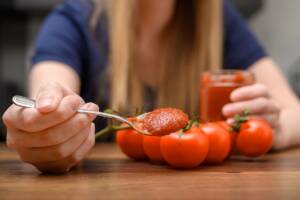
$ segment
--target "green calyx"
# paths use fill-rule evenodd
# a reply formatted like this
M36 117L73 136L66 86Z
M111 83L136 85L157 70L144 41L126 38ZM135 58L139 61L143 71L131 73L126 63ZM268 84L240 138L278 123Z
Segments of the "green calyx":
M198 125L199 124L197 120L195 119L191 119L193 120L190 120L188 124L183 128L178 131L179 138L181 138L184 133L185 132L189 130L194 126Z
M183 129L180 129L178 133L179 140L180 138L181 140L182 135L184 134Z
M234 122L231 126L229 131L232 132L239 132L240 130L241 124L247 122L248 120L249 114L250 116L250 111L249 109L245 109L241 114L236 114L234 117Z

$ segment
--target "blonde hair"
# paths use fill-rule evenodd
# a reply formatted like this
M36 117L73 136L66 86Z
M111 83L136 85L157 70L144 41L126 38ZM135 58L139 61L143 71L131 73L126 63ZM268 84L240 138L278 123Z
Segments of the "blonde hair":
M194 115L199 113L199 80L201 73L205 70L214 70L220 68L222 64L222 40L223 36L222 23L222 0L187 0L185 1L177 0L176 10L169 28L169 38L164 53L164 61L162 65L162 78L157 87L156 107L174 107L182 109L188 113ZM134 16L134 4L135 0L111 0L105 1L101 0L97 7L95 16L99 16L99 7L103 7L103 2L107 11L109 22L110 44L110 62L111 104L112 108L123 112L129 108L142 108L144 101L144 87L142 82L133 63L133 50L135 30L133 20Z

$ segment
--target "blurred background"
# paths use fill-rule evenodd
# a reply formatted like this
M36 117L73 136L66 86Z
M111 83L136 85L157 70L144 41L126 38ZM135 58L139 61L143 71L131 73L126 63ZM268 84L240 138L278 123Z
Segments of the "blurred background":
M26 67L31 54L31 50L37 33L42 22L45 17L51 10L56 5L63 0L1 0L0 3L0 116L11 103L11 97L15 94L26 94ZM287 1L277 0L230 0L233 4L247 21L252 29L266 49L279 65L284 74L288 79L296 93L300 96L300 28L298 20L300 17L299 9L300 5L300 0L291 0ZM0 126L0 140L4 140L4 135L5 131L1 119Z

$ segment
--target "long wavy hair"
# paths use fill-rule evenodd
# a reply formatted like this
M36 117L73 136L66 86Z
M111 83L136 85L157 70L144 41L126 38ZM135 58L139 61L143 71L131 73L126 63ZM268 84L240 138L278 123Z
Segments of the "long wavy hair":
M205 70L214 70L219 69L222 65L223 50L222 0L177 0L174 14L168 27L168 39L166 43L166 47L162 50L163 58L163 63L161 66L161 78L156 89L155 106L160 107L174 107L182 109L188 113L194 115L199 114L199 99L200 75ZM143 108L145 92L145 87L138 74L135 66L133 60L135 56L134 53L135 34L134 19L135 0L97 0L96 7L91 19L91 24L96 24L101 12L105 10L108 16L108 20L110 44L109 60L111 101L111 108L124 112L129 108Z

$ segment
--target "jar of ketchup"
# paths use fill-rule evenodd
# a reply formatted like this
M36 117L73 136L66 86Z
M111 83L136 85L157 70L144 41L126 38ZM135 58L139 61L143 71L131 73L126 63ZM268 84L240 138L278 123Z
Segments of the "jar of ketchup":
M255 81L254 75L252 72L244 70L222 70L218 71L213 72L209 71L203 73L201 78L200 89L200 118L201 122L208 122L221 120L225 119L222 113L222 109L225 104L230 103L230 95L233 90L242 86L253 84Z

